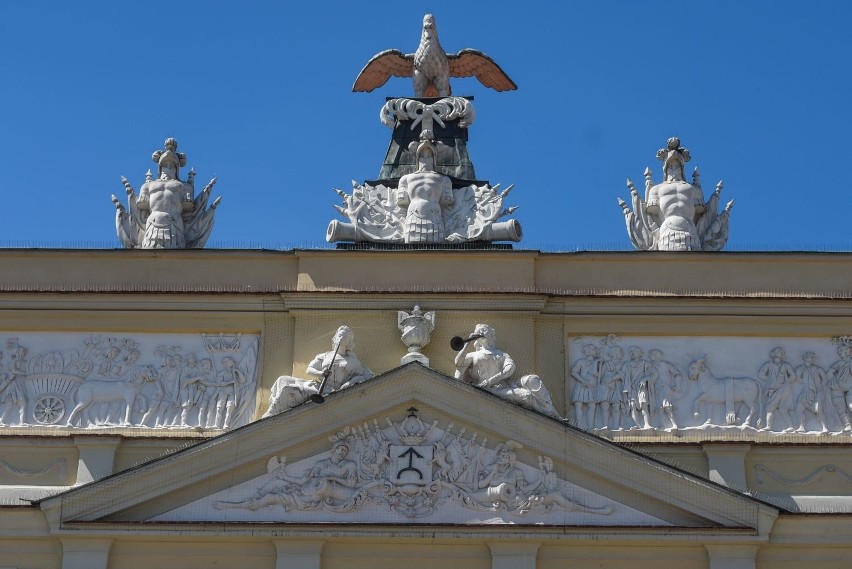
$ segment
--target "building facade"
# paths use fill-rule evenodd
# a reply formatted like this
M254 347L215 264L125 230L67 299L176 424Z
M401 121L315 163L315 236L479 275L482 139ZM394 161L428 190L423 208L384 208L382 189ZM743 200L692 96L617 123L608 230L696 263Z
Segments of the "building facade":
M852 556L852 438L845 425L850 397L845 385L852 315L849 305L850 255L806 253L551 253L517 250L411 250L153 251L4 250L0 286L4 390L0 394L0 568L258 567L432 567L437 562L454 567L845 567ZM329 383L321 403L297 396L265 418L278 377L321 380L305 370L339 362L341 324L355 334L351 352L369 374L350 385ZM455 379L458 370L499 360L499 374L509 369L509 377L482 384ZM479 324L488 324L497 337L465 344L468 361L449 345L453 336L468 339ZM430 314L426 339L411 340L405 317ZM530 402L546 391L555 414Z

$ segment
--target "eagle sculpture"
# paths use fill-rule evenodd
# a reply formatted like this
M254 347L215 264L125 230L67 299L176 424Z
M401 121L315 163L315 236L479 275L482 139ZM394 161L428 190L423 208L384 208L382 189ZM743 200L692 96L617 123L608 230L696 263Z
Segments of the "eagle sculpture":
M493 60L482 52L472 49L464 49L454 55L445 53L439 42L435 20L431 14L426 14L424 18L420 45L414 54L405 54L395 49L386 50L374 56L360 72L353 86L353 92L369 92L385 84L390 77L413 77L414 93L416 98L431 97L446 97L451 95L449 77L467 77L474 76L484 85L499 91L514 90L518 87Z

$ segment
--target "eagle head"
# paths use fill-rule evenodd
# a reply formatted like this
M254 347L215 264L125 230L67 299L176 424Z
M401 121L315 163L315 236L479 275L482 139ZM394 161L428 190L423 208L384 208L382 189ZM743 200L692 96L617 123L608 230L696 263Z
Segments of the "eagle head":
M437 29L434 17L432 14L426 14L423 19L422 40L431 40L437 36Z

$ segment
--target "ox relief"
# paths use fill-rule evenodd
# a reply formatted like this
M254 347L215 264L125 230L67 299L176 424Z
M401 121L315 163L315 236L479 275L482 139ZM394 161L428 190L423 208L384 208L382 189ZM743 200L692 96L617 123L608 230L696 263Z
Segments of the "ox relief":
M657 430L722 429L757 430L776 433L801 433L849 435L852 430L852 335L829 339L727 338L621 338L610 334L606 337L580 337L569 342L570 394L574 423L587 430Z
M394 421L386 417L384 427L377 420L345 429L329 437L330 451L290 464L284 456L272 456L268 461L266 474L160 516L160 520L188 519L202 511L212 512L227 510L227 519L258 520L321 520L328 513L351 513L350 521L381 519L417 520L424 523L447 521L466 523L488 520L492 523L544 523L570 519L591 523L620 509L622 515L634 511L576 486L560 477L550 456L538 456L536 468L518 460L524 446L511 440L489 445L486 439L450 424L441 429L438 421L426 422L421 419L417 409L411 407L406 416Z
M255 399L258 337L238 334L140 334L115 336L55 333L21 333L14 336L7 334L0 351L0 426L22 427L29 426L68 427L85 429L113 427L229 429L251 421Z

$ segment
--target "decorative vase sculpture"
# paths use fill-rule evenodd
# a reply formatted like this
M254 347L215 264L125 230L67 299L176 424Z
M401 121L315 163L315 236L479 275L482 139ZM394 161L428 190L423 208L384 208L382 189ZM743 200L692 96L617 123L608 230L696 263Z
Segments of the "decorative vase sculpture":
M414 306L412 312L398 311L398 328L402 333L401 340L408 348L408 353L399 361L403 365L412 361L417 361L428 367L430 359L419 351L430 342L430 334L435 328L435 311L423 313L419 306Z

